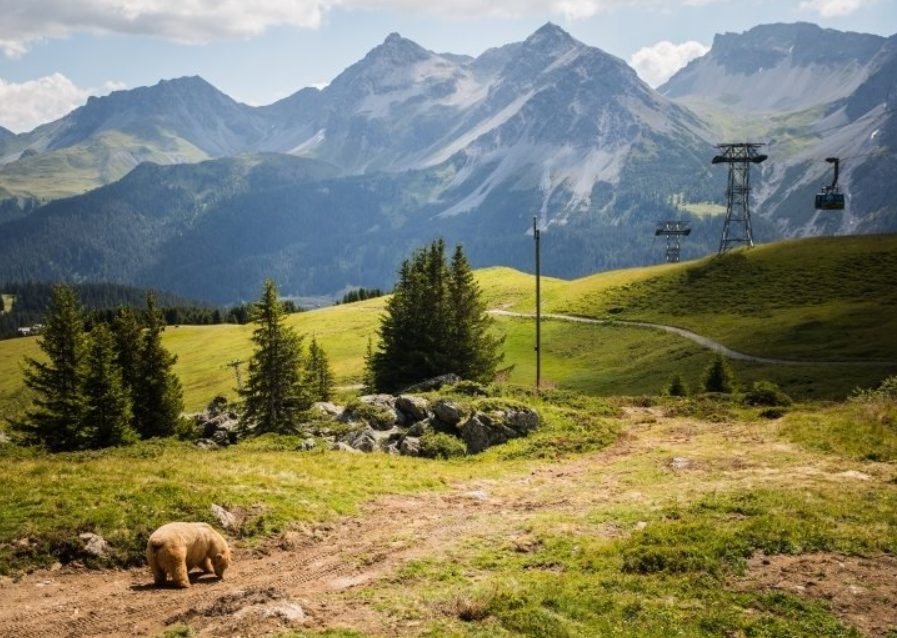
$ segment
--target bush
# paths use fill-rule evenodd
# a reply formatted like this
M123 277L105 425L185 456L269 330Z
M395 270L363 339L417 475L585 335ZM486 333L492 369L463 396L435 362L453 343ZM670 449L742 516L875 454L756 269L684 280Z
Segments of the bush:
M860 403L868 403L888 401L897 401L897 374L884 379L878 388L874 389L864 389L856 388L849 398L850 401Z
M780 407L792 405L793 400L774 383L767 381L757 381L745 395L744 400L749 405L757 406Z
M447 459L461 457L467 454L466 444L462 440L455 436L440 432L427 432L420 438L421 456L428 458L434 458Z

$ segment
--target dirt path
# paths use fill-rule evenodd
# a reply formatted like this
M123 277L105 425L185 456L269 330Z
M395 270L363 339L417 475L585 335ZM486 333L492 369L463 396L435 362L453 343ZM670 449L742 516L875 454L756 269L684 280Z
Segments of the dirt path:
M686 329L674 326L647 322L620 320L603 320L577 316L547 313L543 313L541 318L598 325L624 325L659 330L678 335L694 342L714 352L720 353L730 359L777 365L800 366L808 365L819 366L896 366L897 362L893 361L852 361L848 362L828 361L801 361L754 356L733 350L714 340ZM534 319L535 315L531 313L520 313L503 310L489 310L490 314L499 316Z
M414 620L391 618L358 594L358 587L391 577L405 562L422 557L437 559L451 555L462 543L477 539L514 541L523 537L528 523L541 515L574 517L598 507L637 503L648 508L669 498L667 485L646 486L632 481L634 467L655 466L676 479L679 492L713 489L720 476L745 488L806 476L813 480L831 480L833 485L854 476L839 466L770 464L769 455L801 460L787 445L769 435L768 424L708 424L668 419L652 409L631 409L625 435L607 450L522 474L455 485L445 492L386 497L365 505L359 515L329 525L288 534L259 548L236 548L234 561L224 580L202 575L186 590L153 587L148 569L100 572L68 568L31 574L18 581L0 579L0 638L118 638L157 635L174 622L187 622L201 637L258 636L274 631L344 627L383 635L415 635ZM897 610L889 600L897 599L892 576L896 561L887 564L873 559L850 565L851 581L835 578L822 589L848 623L861 628L868 637L884 637L887 626L897 625ZM759 563L737 587L783 588L818 577L820 561L843 566L848 559L826 557L803 564ZM610 536L631 532L610 526L602 532ZM869 589L870 579L877 579L880 589Z

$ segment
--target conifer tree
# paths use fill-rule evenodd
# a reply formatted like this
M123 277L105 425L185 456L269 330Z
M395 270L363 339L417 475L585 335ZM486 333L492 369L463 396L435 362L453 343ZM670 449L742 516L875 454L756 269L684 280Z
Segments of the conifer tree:
M123 386L130 398L133 406L137 398L135 392L139 384L141 369L140 363L142 355L143 329L133 309L124 306L117 309L112 322L112 333L116 347L116 362L122 373ZM136 417L132 414L132 427L137 427Z
M243 419L246 424L254 427L256 433L276 432L281 433L289 432L299 411L308 407L308 401L301 382L302 359L301 336L285 323L285 314L282 306L278 301L278 293L275 283L270 279L266 279L261 298L253 308L252 317L256 325L252 337L255 348L248 365L248 379L242 394L244 401Z
M717 355L711 364L706 368L702 382L702 386L705 392L731 393L735 391L736 387L736 381L735 376L727 360L721 355Z
M164 328L162 316L155 304L155 296L152 290L148 290L146 298L147 309L145 315L145 323L140 346L140 358L136 367L138 372L136 383L133 389L133 402L134 426L141 438L168 436L175 432L183 407L183 391L179 380L172 370L178 357L168 352L161 343L161 334Z
M678 397L683 397L688 396L689 392L688 386L681 373L675 372L671 377L667 386L663 392L669 396Z
M89 448L102 448L127 444L136 441L137 436L131 425L131 399L123 383L121 370L116 363L115 341L109 328L104 324L99 324L92 330L86 358L86 369L83 388L85 403L83 426L84 433L89 435Z
M493 334L491 330L493 322L487 311L486 303L474 278L472 271L460 245L455 248L452 260L448 290L452 318L447 343L449 350L449 367L464 379L486 382L490 381L503 358L503 354L500 349L504 339Z
M485 305L460 245L456 248L451 268L446 264L444 243L441 239L418 251L402 264L392 297L387 301L385 314L379 330L380 344L372 359L373 377L378 390L395 391L413 383L451 372L474 381L490 381L502 356L498 349L502 342L489 332L491 321L485 311Z
M332 396L334 384L334 375L325 351L313 337L309 346L309 351L305 361L305 366L304 382L310 396L311 401L329 401Z
M374 369L374 353L372 339L369 335L367 342L364 358L364 366L362 380L362 392L366 394L373 394L376 390L376 379Z
M46 356L46 363L26 356L24 378L26 386L35 393L34 408L28 411L23 423L17 424L30 440L43 444L52 451L67 451L81 449L89 444L88 438L82 429L85 406L83 388L84 358L86 351L86 337L84 331L84 318L73 287L66 285L58 285L54 288L52 303L45 322L45 328L38 342L39 347Z

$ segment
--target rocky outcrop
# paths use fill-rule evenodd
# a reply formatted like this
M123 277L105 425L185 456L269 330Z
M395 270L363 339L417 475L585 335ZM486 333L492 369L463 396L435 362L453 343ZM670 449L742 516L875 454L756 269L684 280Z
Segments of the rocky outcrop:
M309 421L296 427L296 433L304 439L294 447L298 451L315 450L321 442L332 450L369 453L376 452L412 456L433 456L432 445L427 444L434 436L451 435L462 443L452 444L453 451L462 450L469 454L477 454L489 448L529 434L540 426L540 417L536 411L523 405L499 399L481 403L461 401L450 398L431 399L408 393L397 396L382 394L361 396L345 406L328 403L315 403L308 412ZM237 413L222 397L216 397L203 412L192 416L199 437L196 444L208 450L237 443L245 434Z

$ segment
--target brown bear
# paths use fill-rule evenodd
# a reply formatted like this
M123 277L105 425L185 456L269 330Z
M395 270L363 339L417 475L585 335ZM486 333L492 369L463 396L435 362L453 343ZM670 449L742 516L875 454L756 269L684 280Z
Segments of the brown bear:
M162 526L150 535L147 545L147 560L154 577L155 585L163 585L166 581L166 576L170 575L175 585L185 588L190 586L188 571L195 567L201 567L205 573L213 571L221 580L230 560L230 550L224 538L208 524L197 522L174 522Z

